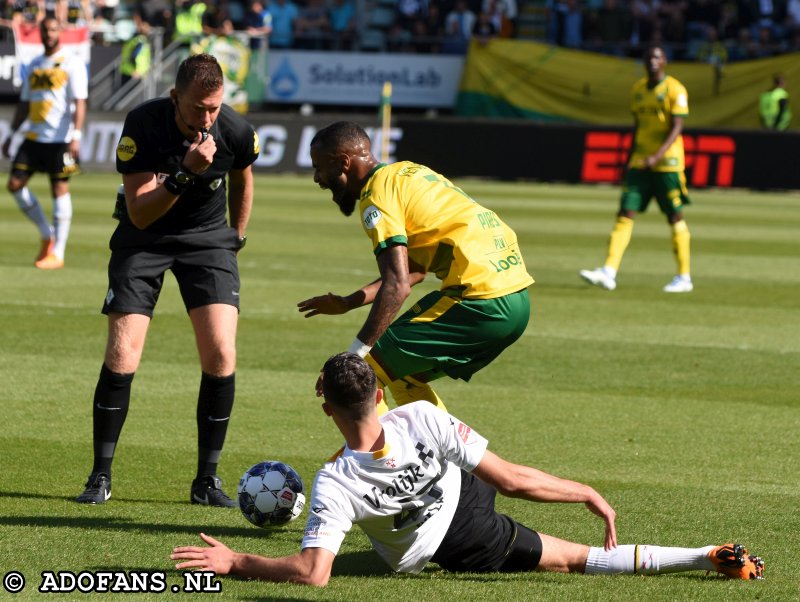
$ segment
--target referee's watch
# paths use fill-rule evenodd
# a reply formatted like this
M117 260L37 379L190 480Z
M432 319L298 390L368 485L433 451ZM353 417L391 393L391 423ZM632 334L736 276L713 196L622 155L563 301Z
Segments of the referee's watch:
M182 186L186 186L192 182L194 178L192 175L186 172L181 169L177 170L174 175L175 180L178 184Z
M164 180L164 186L167 191L172 194L178 196L184 192L194 179L193 175L180 168L175 172Z
M246 245L247 237L243 235L239 237L239 245L238 250L241 250Z

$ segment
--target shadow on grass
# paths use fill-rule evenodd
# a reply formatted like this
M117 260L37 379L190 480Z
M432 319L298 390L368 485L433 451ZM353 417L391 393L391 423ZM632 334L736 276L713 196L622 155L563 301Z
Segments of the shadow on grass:
M182 533L194 535L209 529L208 525L197 526L170 524L145 523L132 521L123 517L71 517L25 516L15 516L11 517L0 517L0 525L63 528L85 528L115 530L129 530L144 531L154 533ZM231 527L213 526L214 536L233 536L252 537L254 533L253 527ZM260 537L268 537L281 534L283 530L277 529L273 532L265 530L258 532Z

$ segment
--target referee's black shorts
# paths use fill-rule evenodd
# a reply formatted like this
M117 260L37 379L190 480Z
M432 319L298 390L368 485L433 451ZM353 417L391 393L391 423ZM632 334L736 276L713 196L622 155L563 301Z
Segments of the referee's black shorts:
M533 571L538 565L542 551L541 539L537 533L518 523L509 517L496 512L494 506L496 490L473 475L462 470L461 495L453 520L442 542L431 560L447 570L456 572L519 571Z
M165 272L170 269L176 278L186 310L219 303L240 307L239 300L240 282L236 252L238 245L238 232L233 227L203 234L208 244L198 244L198 236L191 237L191 244L181 241L181 236L165 236L159 243L140 246L114 245L112 236L112 253L108 268L109 287L102 310L105 315L112 312L143 314L151 318L163 285Z

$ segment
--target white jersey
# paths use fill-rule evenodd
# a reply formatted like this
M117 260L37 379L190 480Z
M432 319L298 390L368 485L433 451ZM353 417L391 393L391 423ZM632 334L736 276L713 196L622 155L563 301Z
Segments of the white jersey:
M336 554L347 532L357 523L366 534L376 551L394 570L402 572L420 572L435 553L448 530L459 501L462 469L472 471L482 458L489 442L468 426L425 400L395 408L380 418L385 437L385 448L377 452L358 452L345 447L344 452L318 472L314 483L302 548L324 548Z
M63 48L52 56L40 55L31 62L22 86L20 100L29 103L29 113L28 117L30 126L25 138L38 142L49 143L67 142L71 140L75 100L88 98L88 79L86 63L72 50Z

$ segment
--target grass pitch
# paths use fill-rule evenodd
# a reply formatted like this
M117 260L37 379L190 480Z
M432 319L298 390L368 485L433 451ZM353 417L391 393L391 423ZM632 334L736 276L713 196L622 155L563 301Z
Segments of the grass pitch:
M524 337L470 383L443 381L436 386L451 411L489 438L491 449L513 460L594 485L617 509L620 542L691 546L740 541L767 560L765 582L734 582L697 573L645 578L540 574L508 575L451 575L432 567L416 577L390 574L358 529L346 539L326 590L220 578L223 598L237 600L486 600L648 600L796 599L800 588L800 311L800 194L696 190L687 217L693 238L694 293L670 296L661 292L674 270L667 225L654 209L639 218L614 293L583 285L577 270L601 265L617 205L617 188L458 181L467 192L498 213L517 231L528 267L538 282L531 289L533 318ZM166 571L167 593L184 582L167 557L173 546L198 542L201 529L237 549L278 556L297 551L305 516L283 529L264 531L252 528L238 512L188 505L189 485L195 469L195 402L200 373L192 332L173 279L168 278L133 387L131 407L114 464L114 498L102 507L73 504L91 467L91 401L104 350L106 321L99 311L107 288L106 269L117 175L85 175L73 180L74 217L65 270L47 273L33 269L37 233L7 194L0 204L0 400L5 427L0 435L0 572L21 571L28 585L15 599L36 598L43 571ZM377 268L357 218L344 219L310 177L259 177L247 248L241 254L242 296L236 402L220 471L230 493L244 470L261 459L281 459L295 466L310 486L316 467L341 441L312 393L318 370L328 356L348 347L366 311L305 319L296 311L296 301L326 292L348 293L376 276ZM531 527L556 536L596 545L602 542L601 522L578 505L543 505L500 498L498 507ZM37 175L32 187L51 211L44 179ZM436 286L432 279L414 290L413 299ZM137 594L136 600L164 599L165 594Z

